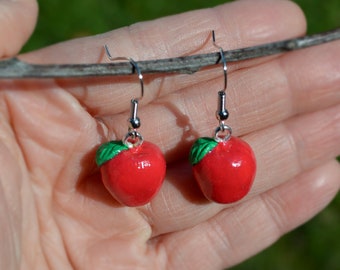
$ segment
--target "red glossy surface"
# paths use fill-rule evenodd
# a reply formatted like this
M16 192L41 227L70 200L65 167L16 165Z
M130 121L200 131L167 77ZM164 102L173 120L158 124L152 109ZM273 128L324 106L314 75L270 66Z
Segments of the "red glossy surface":
M207 198L218 203L230 203L235 202L243 198L249 191L255 178L256 166L256 162L254 154L249 145L244 141L236 137L232 137L226 142L221 142L211 151L197 164L193 166L193 173L202 191Z
M166 163L160 149L155 145L145 140L142 145L123 151L113 158L105 163L101 166L102 180L107 189L116 200L125 205L130 206L140 206L149 202L156 194L159 190L164 180L166 168Z

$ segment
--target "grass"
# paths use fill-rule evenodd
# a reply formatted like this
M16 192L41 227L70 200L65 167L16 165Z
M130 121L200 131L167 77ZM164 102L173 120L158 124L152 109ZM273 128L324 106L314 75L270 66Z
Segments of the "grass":
M28 51L43 47L47 45L81 36L97 34L140 21L152 19L163 16L200 8L216 5L226 1L216 0L175 0L171 1L147 0L142 1L124 0L76 0L72 1L66 0L40 0L40 18L35 32L23 51ZM233 268L233 270L261 269L290 270L300 269L317 270L321 269L334 270L339 269L340 239L340 194L334 201L321 213L306 224L283 237L271 247L245 262ZM305 11L309 27L307 33L314 33L329 30L340 26L340 0L295 0Z

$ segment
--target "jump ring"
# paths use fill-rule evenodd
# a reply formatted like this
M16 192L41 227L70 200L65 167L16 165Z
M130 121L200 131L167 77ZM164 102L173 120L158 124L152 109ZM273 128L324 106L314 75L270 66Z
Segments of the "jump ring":
M229 140L232 134L232 130L230 126L223 124L222 124L216 128L215 131L215 140L218 142L225 142ZM221 133L226 133L226 134L221 136L220 132Z
M123 143L129 148L131 148L139 146L143 143L144 140L142 136L139 132L135 131L131 131L127 133L123 140Z

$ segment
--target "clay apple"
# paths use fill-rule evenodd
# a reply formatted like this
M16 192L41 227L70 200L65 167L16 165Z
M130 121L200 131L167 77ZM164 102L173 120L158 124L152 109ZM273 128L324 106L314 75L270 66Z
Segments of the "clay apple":
M159 190L164 180L166 168L166 162L159 148L150 142L144 141L141 145L129 148L120 141L111 141L102 145L98 150L96 156L96 161L101 171L103 184L115 199L122 204L133 207L143 205L149 202L156 194Z
M194 144L191 150L190 157L190 161L193 166L193 174L201 190L207 199L219 203L233 203L243 198L249 191L255 178L256 166L256 162L254 154L250 146L244 141L236 137L232 137L226 141L218 142L212 138L199 138Z

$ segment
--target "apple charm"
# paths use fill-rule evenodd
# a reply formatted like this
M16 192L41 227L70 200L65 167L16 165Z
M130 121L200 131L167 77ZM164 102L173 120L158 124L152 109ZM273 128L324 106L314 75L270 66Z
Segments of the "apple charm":
M104 186L117 201L127 206L134 207L143 205L149 202L156 194L159 190L164 180L166 168L166 163L161 151L157 146L149 142L145 141L136 146L129 147L121 141L110 141L100 146L96 155L96 162L100 169Z
M193 166L193 174L201 190L207 199L215 202L224 204L231 203L241 200L249 191L255 178L256 166L256 162L254 154L250 146L244 141L236 137L231 136L228 140L217 141L213 138L202 137L197 140L192 147L190 154L190 161Z

